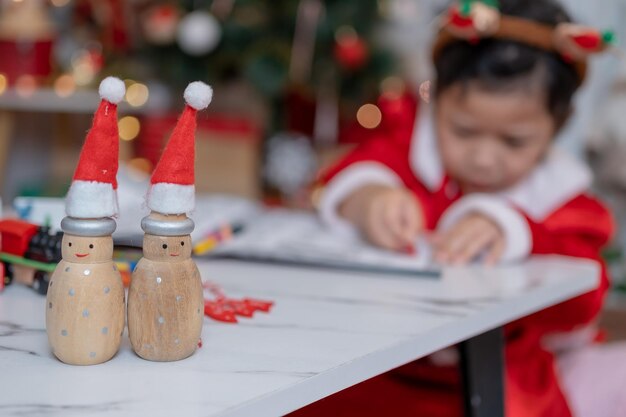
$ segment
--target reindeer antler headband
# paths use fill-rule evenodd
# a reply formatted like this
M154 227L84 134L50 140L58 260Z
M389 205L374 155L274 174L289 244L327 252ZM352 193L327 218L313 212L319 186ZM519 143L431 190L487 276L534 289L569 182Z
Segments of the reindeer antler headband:
M484 38L491 38L515 41L555 53L560 54L564 60L574 66L578 75L580 85L584 81L587 70L587 59L590 55L602 52L608 48L613 42L613 34L609 32L601 32L591 27L570 23L563 23L553 26L513 16L502 15L496 7L494 0L486 0L482 2L463 0L458 4L451 7L444 19L437 39L433 49L433 55L435 60L446 46L460 39L471 43L478 42Z

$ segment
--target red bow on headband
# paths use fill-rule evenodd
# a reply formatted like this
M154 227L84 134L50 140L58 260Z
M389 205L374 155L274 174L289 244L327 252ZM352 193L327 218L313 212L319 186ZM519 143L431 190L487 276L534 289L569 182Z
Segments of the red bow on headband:
M529 20L512 16L502 15L495 5L493 0L484 2L472 1L465 0L449 9L448 13L443 22L442 28L454 37L472 42L477 42L481 39L490 37L517 41L560 53L568 60L583 61L587 59L589 55L605 51L613 43L614 37L612 32L603 32L591 27L570 23L562 23L554 27Z

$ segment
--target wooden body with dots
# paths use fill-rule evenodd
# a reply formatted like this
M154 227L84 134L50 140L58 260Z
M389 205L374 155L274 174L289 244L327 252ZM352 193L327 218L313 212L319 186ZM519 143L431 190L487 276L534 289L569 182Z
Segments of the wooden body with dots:
M204 312L204 307L202 283L198 269L191 257L191 236L158 236L145 234L143 248L144 256L139 262L132 276L128 304L128 319L129 335L133 349L142 358L155 361L176 361L192 355L197 348L201 335Z
M125 306L125 294L120 274L112 261L113 243L111 236L103 237L88 237L65 234L63 238L62 260L57 266L50 280L46 306L46 328L50 345L55 356L64 363L75 365L91 365L105 362L112 358L119 349L124 326Z

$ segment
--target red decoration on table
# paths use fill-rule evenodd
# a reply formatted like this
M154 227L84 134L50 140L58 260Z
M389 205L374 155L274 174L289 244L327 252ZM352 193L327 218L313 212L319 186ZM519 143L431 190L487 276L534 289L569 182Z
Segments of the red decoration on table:
M238 323L235 313L231 308L227 306L221 301L213 301L205 300L204 309L205 315L214 319L215 320L230 323Z
M247 304L243 300L231 299L222 300L223 305L232 309L236 315L237 315L249 318L253 317L255 310L253 309Z
M249 298L245 298L244 301L247 304L253 309L257 311L268 312L272 309L271 308L274 304L274 302L255 299Z
M237 316L252 318L256 311L268 313L275 302L251 298L238 299L227 297L218 285L208 281L203 282L204 289L213 295L214 299L209 299L205 298L204 307L205 315L215 320L227 323L238 323Z

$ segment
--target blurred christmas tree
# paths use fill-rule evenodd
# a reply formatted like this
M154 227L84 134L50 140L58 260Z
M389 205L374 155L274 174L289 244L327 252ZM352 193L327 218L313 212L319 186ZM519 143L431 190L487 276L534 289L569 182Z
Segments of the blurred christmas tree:
M389 49L381 45L379 28L384 21L384 9L392 0L185 0L181 2L144 1L132 11L141 30L129 50L110 56L111 67L117 67L117 72L124 72L124 66L135 66L146 71L144 78L154 78L168 86L182 89L190 80L203 79L216 86L242 81L251 85L266 101L270 118L266 126L263 176L266 192L295 196L312 180L319 162L312 147L331 149L338 140L341 126L356 123L360 113L359 123L374 128L380 121L380 111L372 104L369 113L359 111L365 103L374 103L378 97L383 80L395 72L396 63ZM236 100L242 108L247 99L240 97Z
M131 74L139 67L149 76L175 88L182 88L190 80L203 79L217 85L237 79L243 79L250 83L273 104L274 116L271 130L293 129L311 135L314 127L313 114L321 95L328 100L342 100L336 106L354 115L359 104L376 99L381 81L394 70L394 61L389 52L377 47L376 38L378 24L381 20L380 7L382 0L185 0L180 2L149 1L139 2L130 10L141 29L128 48L119 49L108 55L108 68ZM285 105L291 111L285 112Z
M328 160L318 149L334 151L342 126L357 123L372 128L381 122L381 114L375 103L382 87L395 84L382 81L395 72L396 63L388 47L383 46L384 31L378 30L387 23L390 5L404 0L41 0L0 0L0 32L5 33L5 48L13 54L4 63L20 62L19 66L0 68L0 94L3 82L31 96L41 87L63 99L74 97L76 103L84 99L86 108L99 81L107 75L119 76L127 81L126 105L133 113L120 119L120 133L129 161L141 160L146 170L157 160L165 139L165 134L178 115L183 90L189 81L202 80L214 85L216 92L214 103L206 117L205 135L222 139L248 123L255 136L245 154L255 154L256 158L245 157L249 172L257 173L257 161L266 162L263 171L269 187L283 194L295 193L310 181L321 160ZM25 29L38 32L28 38L37 48L24 48ZM224 169L235 171L235 163L227 162ZM261 137L265 140L263 147L254 147ZM226 172L222 176L230 178L240 173ZM277 166L273 169L266 167L272 160ZM87 95L76 93L87 89ZM233 144L224 153L232 152Z

